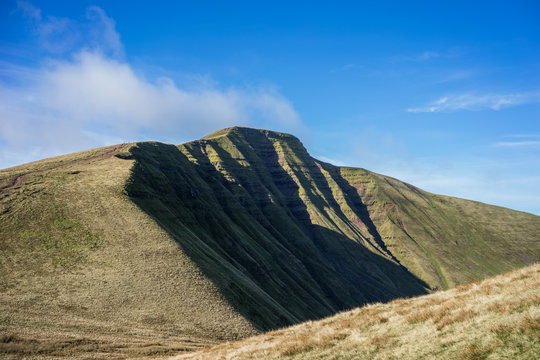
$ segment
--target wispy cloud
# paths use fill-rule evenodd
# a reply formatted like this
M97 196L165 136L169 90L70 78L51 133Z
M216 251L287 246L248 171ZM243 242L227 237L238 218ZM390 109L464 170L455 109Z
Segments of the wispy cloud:
M332 69L329 72L333 74L333 73L350 71L354 70L358 70L365 69L365 66L363 65L352 63L348 63L340 67Z
M477 70L467 69L459 69L455 70L452 70L443 74L441 74L440 78L432 82L435 84L440 84L468 79L477 75L478 71Z
M93 51L97 50L118 58L124 56L124 48L119 35L115 28L116 26L115 22L112 18L108 17L102 9L96 6L91 6L87 8L85 21L79 22L65 17L43 16L41 10L28 2L18 0L17 3L17 8L31 24L34 33L37 37L42 48L47 51L56 54L63 54L82 50Z
M442 97L435 101L421 107L412 108L408 108L407 112L417 113L434 112L449 112L463 110L475 111L488 109L495 110L499 110L506 107L510 107L530 103L535 103L540 102L540 91L528 92L504 94L466 94L450 95Z
M360 132L347 131L334 135L343 144L339 153L329 153L327 137L324 146L320 146L316 158L335 164L336 158L350 166L365 168L375 172L391 176L431 192L475 200L530 212L540 215L540 187L540 159L537 152L538 148L523 148L523 151L509 151L509 149L496 149L476 151L472 149L466 153L436 154L429 151L421 151L419 155L415 155L403 135L391 134L388 129L380 130L374 127L364 127ZM440 134L437 138L440 142L454 142L462 136L456 133L448 136ZM516 138L515 141L539 141L531 137L527 139ZM514 141L505 137L500 141ZM427 136L422 132L417 139ZM532 133L527 135L533 136L538 134Z
M438 166L432 163L423 163L421 159L417 159L411 163L405 165L394 163L381 164L379 169L376 164L366 166L370 171L374 169L378 172L395 177L431 192L480 201L487 203L531 212L540 215L538 184L540 180L540 173L536 169L527 174L520 173L513 164L494 162L488 159L478 159L471 163L464 161L449 162L446 166Z
M540 138L540 134L536 134L532 133L533 134L513 134L507 135L504 137L508 138L512 138L529 139L535 139Z
M326 162L336 166L343 166L345 167L349 165L345 162L324 156L316 156L316 158L324 162Z
M103 47L111 51L113 56L120 57L124 55L124 47L120 39L120 36L115 28L116 24L114 20L106 15L105 11L96 6L87 7L86 15L89 20L95 24L99 24L101 26L94 26L89 29L89 44L94 48L99 48L103 49Z
M299 117L292 104L273 87L221 87L204 76L197 86L182 88L166 76L151 81L122 59L123 46L111 20L101 8L92 7L86 10L94 25L85 29L94 34L85 34L83 43L79 43L74 48L79 49L60 60L50 60L46 65L36 68L27 68L0 62L0 74L20 80L0 82L0 168L35 159L37 153L39 158L87 148L106 145L115 142L146 139L168 141L185 141L222 127L234 125L247 125L294 130L302 127ZM42 20L41 11L27 4L25 9L39 24Z
M426 51L424 52L415 58L412 58L416 61L424 61L441 56L439 52L433 51Z
M443 59L454 58L462 56L467 52L465 48L457 46L444 49L435 50L431 49L426 50L422 52L410 53L406 54L406 53L394 56L390 58L390 62L423 62L430 61L436 59Z
M423 62L436 58L443 56L440 52L431 50L426 50L426 51L412 55L403 55L395 56L390 59L393 62Z
M540 141L516 141L512 142L498 142L492 145L494 147L510 147L514 148L519 147L536 147L540 146Z

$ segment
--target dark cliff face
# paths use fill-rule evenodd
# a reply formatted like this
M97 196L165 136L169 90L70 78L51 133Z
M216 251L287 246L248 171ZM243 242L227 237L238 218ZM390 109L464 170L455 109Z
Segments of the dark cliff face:
M487 237L497 233L484 224L476 225L468 219L468 213L475 213L469 202L428 194L409 185L361 169L341 168L313 159L298 139L288 134L245 128L228 128L197 141L175 146L156 143L140 143L131 149L135 164L126 190L136 204L155 219L178 243L220 289L228 301L258 328L269 329L305 320L318 318L367 303L421 294L434 287L446 287L468 280L477 279L519 264L519 254L512 254L513 260L503 266L491 263L500 255L495 251L484 255L488 262L478 261L478 254L484 251ZM531 222L539 220L504 209L501 213L506 224L522 218ZM539 252L535 248L526 251L530 257ZM448 259L453 251L460 259L456 261ZM455 241L466 242L467 248L455 245ZM533 244L534 235L524 241ZM476 215L483 222L485 215ZM455 229L456 224L467 229Z

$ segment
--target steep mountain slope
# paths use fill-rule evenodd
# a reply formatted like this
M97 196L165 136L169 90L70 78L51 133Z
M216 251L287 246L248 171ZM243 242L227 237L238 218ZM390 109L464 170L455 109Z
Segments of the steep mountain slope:
M235 127L222 130L203 139L175 147L161 144L140 144L131 151L136 161L128 191L136 203L160 223L221 290L231 304L260 328L265 329L323 316L364 303L420 294L432 288L444 287L479 279L525 265L540 254L540 218L533 215L464 200L430 194L396 180L360 169L336 167L313 159L298 140L291 135L268 131Z
M374 359L456 359L460 360L481 359L537 359L540 352L540 265L536 264L504 275L491 278L480 283L470 283L453 289L411 299L400 299L384 304L378 303L338 314L323 320L306 322L292 327L270 332L243 340L224 344L196 353L176 356L172 359Z
M182 248L220 288L231 304L250 319L258 328L268 329L308 319L321 317L362 303L380 300L389 300L398 296L419 294L425 292L422 283L401 266L369 250L352 235L359 230L352 226L348 228L349 236L331 223L344 220L332 213L333 218L319 210L326 206L324 196L329 195L328 186L313 201L286 171L288 164L279 164L279 158L262 132L254 131L255 136L259 136L258 143L239 138L236 144L229 143L230 136L220 138L225 144L205 140L180 146L180 150L173 146L160 144L140 144L131 151L136 161L128 193L140 207L146 211L177 240ZM300 143L292 136L276 144L298 147L287 151L292 156L301 156L310 159ZM298 157L296 163L303 176L311 176L310 169L304 169L304 158ZM302 180L320 186L324 184L324 177ZM234 160L228 151L236 151ZM321 217L310 220L310 210L314 217Z
M540 217L494 206L431 194L399 181L361 169L334 166L312 158L295 136L270 131L235 127L222 130L202 139L177 146L148 142L98 149L0 170L0 333L32 342L50 344L48 353L62 352L67 339L85 337L93 351L121 356L158 354L172 348L188 350L215 341L245 337L266 330L329 315L370 302L412 296L501 273L537 261L540 256Z

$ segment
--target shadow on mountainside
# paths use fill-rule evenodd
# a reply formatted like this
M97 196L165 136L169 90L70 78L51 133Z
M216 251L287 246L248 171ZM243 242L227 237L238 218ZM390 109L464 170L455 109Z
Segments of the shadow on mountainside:
M306 178L299 180L305 182L306 195L299 196L299 187L293 178L298 172L286 172L279 163L279 155L266 137L251 133L249 143L244 140L242 133L230 137L231 143L222 146L234 146L238 153L234 158L213 140L203 140L182 145L184 152L173 146L157 143L140 143L131 149L135 163L126 190L133 201L175 239L182 249L214 283L232 306L259 329L267 330L311 319L316 319L368 303L425 294L427 285L400 265L367 249L364 245L337 231L313 224L310 220L311 205L320 208L319 199ZM377 230L364 214L358 214L372 232ZM353 199L358 211L362 211L357 199ZM350 195L351 189L345 189Z

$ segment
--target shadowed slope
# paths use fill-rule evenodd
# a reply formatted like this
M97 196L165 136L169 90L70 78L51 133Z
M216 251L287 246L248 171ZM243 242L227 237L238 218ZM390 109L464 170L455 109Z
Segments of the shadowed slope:
M180 151L173 146L160 144L140 144L131 150L136 162L128 192L139 206L153 216L178 242L184 250L219 287L232 304L260 329L274 328L303 320L317 318L368 302L393 299L398 296L419 294L425 292L422 283L405 269L369 250L361 243L347 236L337 227L328 227L334 220L318 210L324 206L324 196L330 196L326 187L311 201L308 195L299 195L299 186L278 162L278 154L265 137L253 146L245 141L238 141L234 148L239 151L235 160L225 149L207 141L195 142L183 145ZM327 222L321 225L310 220L311 215L319 216ZM306 182L312 181L304 178L307 190L315 192ZM325 185L322 175L318 181Z

